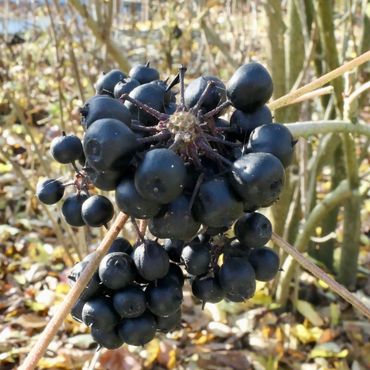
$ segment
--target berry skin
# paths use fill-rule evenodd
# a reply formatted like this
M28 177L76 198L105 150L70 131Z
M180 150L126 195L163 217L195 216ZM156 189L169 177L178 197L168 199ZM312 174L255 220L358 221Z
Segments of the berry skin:
M95 227L99 227L104 225L108 223L112 218L114 214L113 206L109 199L104 196L100 195L95 195L88 198L82 205L81 211L82 217L85 222L88 226Z
M82 322L82 310L84 305L87 302L79 298L72 308L71 311L71 315L73 319L79 322Z
M82 217L82 206L84 202L88 199L87 195L83 193L75 193L77 194L72 194L67 197L64 202L62 206L62 213L64 217L66 222L70 225L76 227L84 226L85 222Z
M225 247L223 251L224 259L235 257L239 257L247 259L251 251L251 249L247 246L246 245L241 243L237 240L233 240L231 243L226 246Z
M96 171L93 169L88 167L84 169L87 173L89 178L95 187L99 189L108 191L113 190L114 190L119 183L123 175L120 171Z
M134 267L133 262L130 256L125 253L119 252L115 252L107 254L100 263L99 268L99 276L102 283L108 288L114 290L123 288L127 286L134 281L135 277L135 271Z
M259 213L256 212L252 213L248 213L244 215L235 223L234 228L234 232L239 241L250 248L255 248L263 246L270 240L272 233L272 226L270 221L263 215Z
M185 268L188 273L195 276L200 275L207 274L211 260L211 256L209 250L209 245L200 243L191 243L193 244L186 245L183 249L181 255L181 259L185 265Z
M113 350L111 349L116 349L122 346L124 342L120 336L119 337L118 331L114 328L108 331L108 330L92 327L91 330L91 335L94 340L101 346L108 349Z
M136 135L125 124L115 119L99 119L91 124L91 125L87 130L83 142L84 153L89 164L92 168L98 171L102 171L115 170L127 167L137 147L136 140Z
M273 202L277 200L282 190L285 180L285 171L280 161L274 155L267 153L251 153L243 156L234 163L231 170L231 183L235 191L244 200L244 209L248 211L261 207L265 207L270 206Z
M180 286L183 286L185 281L184 275L182 270L180 266L179 265L174 263L170 263L169 266L169 270L167 274L162 280L168 279L173 281L176 284Z
M129 75L132 79L136 79L141 84L145 84L155 80L159 80L159 72L155 69L151 67L150 66L148 62L145 66L141 64L135 66L129 71Z
M116 189L115 196L116 202L119 208L124 212L132 217L139 219L145 219L150 218L155 216L159 213L161 206L157 201L153 200L149 200L142 197L138 192L135 186L134 180L129 178L127 179L123 179L119 184Z
M256 287L256 278L254 270L250 263L246 259L238 257L230 257L225 260L219 271L219 278L220 284L228 299L235 302L241 302L252 297L254 294Z
M231 225L242 213L243 209L243 205L234 195L230 187L225 178L215 178L217 179L206 181L201 185L195 201L194 203L193 212L195 219L203 224L213 228L217 228Z
M168 254L169 257L171 261L178 263L180 262L181 254L182 250L184 246L184 241L181 240L167 239L164 244L164 248Z
M266 282L273 279L276 275L279 269L280 263L279 257L275 251L270 248L266 247L260 247L262 248L257 248L253 250L249 256L249 262L253 267L255 271L256 276L256 280Z
M147 83L134 88L129 94L130 97L135 99L162 113L164 112L164 106L165 92L160 86L151 83ZM134 104L128 101L127 100L124 104L128 109L131 115L131 118L140 122L142 125L151 126L155 125L159 121L155 117L139 108Z
M129 241L126 239L122 237L117 237L113 242L107 253L120 252L125 253L129 255L133 252L133 249Z
M221 80L216 77L210 76L203 76L194 80L189 84L185 90L185 104L188 109L194 107L197 103L202 94L206 88L208 82L214 82L214 85L209 92L201 106L202 113L205 113L215 108L226 100L226 88L224 84Z
M135 285L131 285L114 293L113 298L113 304L116 311L120 316L122 318L133 318L138 317L144 313L146 309L146 303L145 294L140 287Z
M88 326L92 325L93 327L105 330L113 328L114 326L118 324L119 318L118 314L114 310L111 300L105 297L97 297L87 301L84 306L82 310L82 318L84 323Z
M250 113L246 113L238 109L234 111L230 118L230 125L236 127L241 131L237 137L242 143L247 143L252 131L258 127L263 125L272 123L272 116L271 112L268 107L265 105Z
M157 328L156 323L155 317L150 312L146 311L144 314L136 318L126 319L120 322L118 326L118 331L121 338L124 342L130 345L138 346L142 346L153 339Z
M227 95L233 106L238 109L248 113L254 111L266 103L272 95L273 89L273 83L269 73L261 64L254 62L243 65L237 69L227 84Z
M140 195L145 199L158 202L162 204L167 204L174 200L182 193L186 179L186 168L182 159L170 149L160 148L162 149L153 149L148 151L135 173L135 186Z
M120 98L122 94L128 94L135 88L140 85L139 81L136 80L131 78L125 78L124 80L120 81L115 85L114 90L114 96L117 100L118 99Z
M104 95L97 95L90 99L85 103L84 107L80 109L81 115L82 115L81 122L85 129L88 129L92 123L98 120L103 119L114 119L119 121L129 126L131 125L131 116L129 110L125 107L123 103L111 97Z
M175 283L171 280L166 279L162 279L155 283L153 282L149 284L145 291L146 298L148 307L150 311L154 314L158 316L165 316L169 315L173 313L179 309L183 298L182 287Z
M50 152L53 158L58 162L64 164L71 163L79 159L83 154L83 149L81 141L77 136L73 135L67 135L54 138L51 143Z
M168 333L174 330L181 325L181 309L179 309L173 313L165 317L157 316L156 315L157 331L164 333Z
M96 94L106 94L112 96L113 96L114 87L119 81L123 81L126 77L126 75L121 71L117 69L113 69L107 73L101 75L96 83L95 87L96 91Z
M283 125L276 123L272 124L265 124L255 129L251 134L246 150L249 152L263 152L273 154L280 160L284 167L289 166L293 159L295 142L289 129Z
M169 204L163 207L162 211L155 217L149 221L149 231L155 236L161 238L172 238L182 240L190 240L195 236L200 227L200 223L195 221L190 211L190 200L186 195L181 195Z
M63 197L65 188L63 184L59 180L53 179L48 179L37 183L36 189L36 194L38 198L41 202L45 204L50 205L57 203Z
M157 243L153 241L146 241L134 249L132 257L138 272L145 280L150 281L156 280L165 277L169 270L169 259L167 253L162 246Z
M199 299L205 304L206 302L217 303L221 301L224 298L225 294L220 285L217 277L200 277L202 278L196 277L192 283L192 291L193 295Z

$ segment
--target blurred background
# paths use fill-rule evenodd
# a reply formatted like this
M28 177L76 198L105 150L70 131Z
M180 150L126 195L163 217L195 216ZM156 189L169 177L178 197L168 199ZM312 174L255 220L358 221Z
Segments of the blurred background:
M73 229L62 220L59 205L46 207L34 196L37 181L42 177L69 179L73 172L53 161L48 151L50 141L62 131L82 135L78 108L95 93L94 84L101 72L116 68L128 72L132 65L149 62L161 72L161 79L174 76L180 64L188 66L187 81L202 75L216 75L226 82L238 66L250 60L259 61L268 67L274 82L274 98L280 97L370 49L370 2L366 0L215 0L181 1L117 0L21 1L1 0L0 5L0 355L0 369L15 369L28 351L69 289L66 277L71 266L99 244L104 230ZM154 340L143 348L124 347L114 351L102 351L97 355L86 327L68 318L39 365L39 369L305 369L370 369L370 323L329 290L327 286L299 268L281 252L283 271L273 283L259 285L255 297L244 304L227 303L207 304L204 310L185 293L183 329ZM329 274L345 285L366 304L370 305L370 165L369 138L345 136L332 133L298 140L295 163L290 167L284 194L269 212L276 232L305 253ZM370 63L338 78L317 97L274 111L275 120L282 123L322 120L340 120L370 124L369 90ZM344 158L353 159L353 170L346 171ZM124 235L132 238L128 227Z

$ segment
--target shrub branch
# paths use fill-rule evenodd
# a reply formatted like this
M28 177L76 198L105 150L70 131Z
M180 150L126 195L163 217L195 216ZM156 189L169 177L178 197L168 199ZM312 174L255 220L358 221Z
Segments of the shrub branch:
M76 302L89 281L97 269L100 262L108 250L114 240L118 235L129 218L126 214L120 212L115 221L108 231L78 280L73 286L59 307L56 313L51 319L22 364L19 368L19 370L31 370L35 368L42 357L51 341Z

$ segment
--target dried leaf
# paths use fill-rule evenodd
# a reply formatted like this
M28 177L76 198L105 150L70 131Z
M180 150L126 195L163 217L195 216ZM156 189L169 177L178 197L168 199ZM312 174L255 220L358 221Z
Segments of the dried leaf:
M314 308L309 302L301 300L296 301L296 307L297 309L312 325L317 326L322 326L324 323L322 319L315 309Z
M316 345L311 351L309 355L310 358L315 358L319 357L328 358L334 357L335 358L343 358L347 357L349 353L348 349L343 349L342 351L340 347L337 343L333 342L327 342L327 343Z

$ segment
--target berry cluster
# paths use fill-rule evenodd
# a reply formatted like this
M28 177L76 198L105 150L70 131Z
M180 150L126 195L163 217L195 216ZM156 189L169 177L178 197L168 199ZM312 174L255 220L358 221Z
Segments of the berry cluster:
M116 240L73 309L73 316L91 327L93 337L102 347L115 348L123 344L142 345L152 339L157 331L169 332L180 324L184 270L191 284L193 295L203 303L226 300L240 302L253 297L257 281L270 281L279 270L279 256L265 245L271 237L272 227L268 219L256 210L273 204L278 198L284 185L285 169L292 161L295 143L289 130L283 125L272 122L272 115L266 103L272 95L273 85L268 71L259 63L249 63L238 68L226 85L215 76L201 76L184 87L185 67L180 67L178 74L170 81L160 81L158 71L148 64L134 67L127 76L117 69L101 76L96 84L96 95L87 101L81 111L81 121L85 131L82 142L77 136L64 134L51 142L51 154L59 163L72 163L76 173L73 181L65 184L54 178L38 183L37 196L46 204L55 204L63 197L66 185L73 185L77 191L66 198L62 206L62 213L67 223L76 227L86 225L93 227L106 226L113 216L114 208L110 200L103 195L90 195L91 189L115 190L115 200L119 209L130 216L139 238L133 247L122 237ZM89 261L89 255L72 269L70 279L75 282ZM149 231L155 239L144 236L135 222L147 218ZM230 106L235 107L229 120L220 117ZM178 100L173 89L180 84Z

